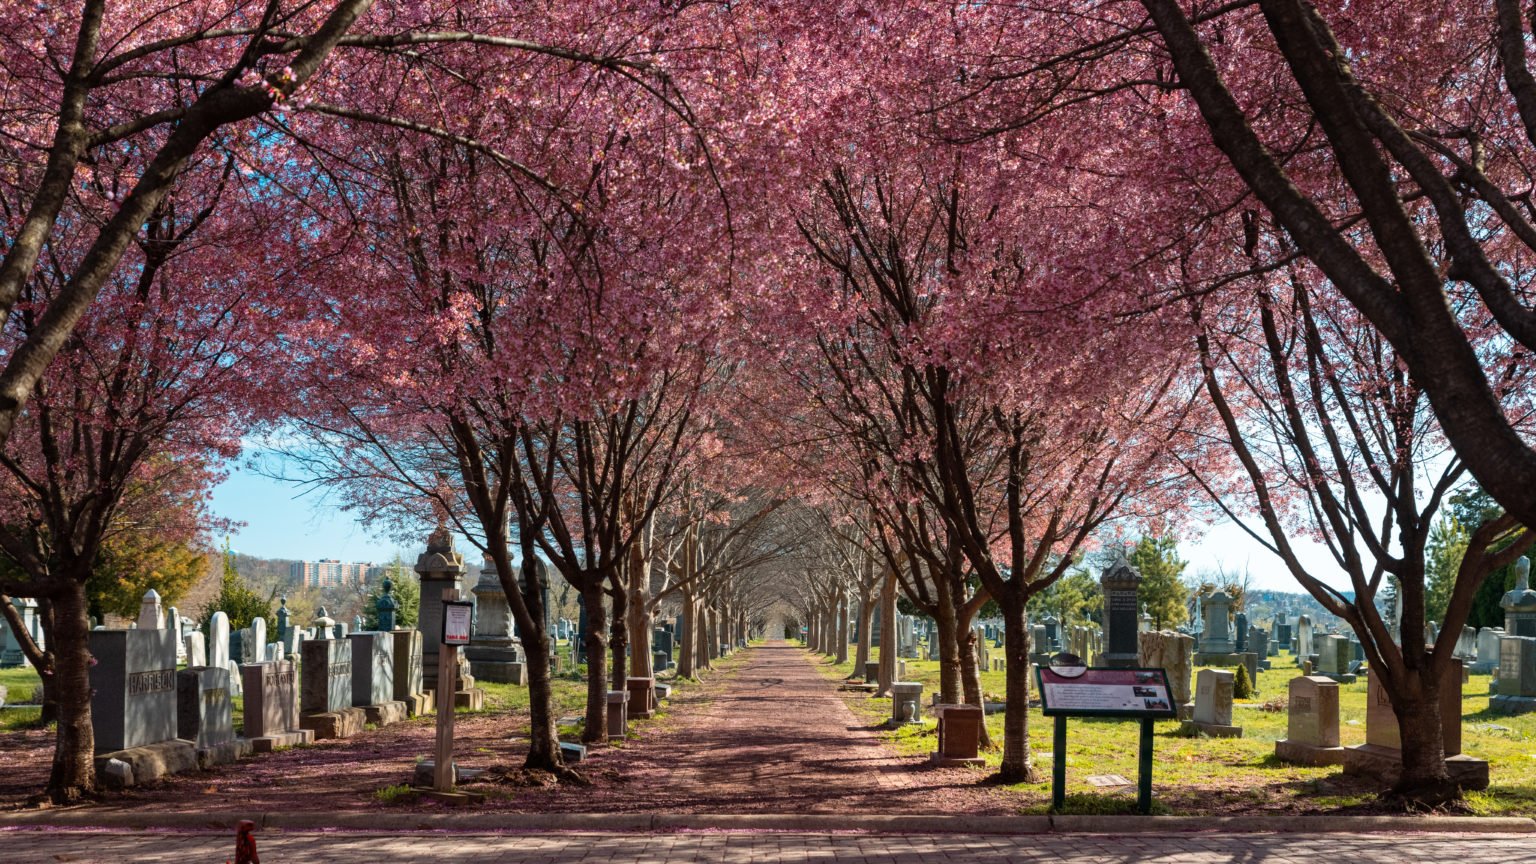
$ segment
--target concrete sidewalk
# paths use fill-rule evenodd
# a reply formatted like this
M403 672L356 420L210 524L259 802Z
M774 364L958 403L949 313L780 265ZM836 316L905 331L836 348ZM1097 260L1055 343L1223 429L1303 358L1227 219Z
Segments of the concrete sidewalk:
M1132 832L1109 835L869 835L744 832L649 834L484 834L448 832L385 835L373 833L259 832L258 845L262 860L274 864L394 864L398 862L453 862L457 864L756 864L945 864L949 862L1177 862L1181 864L1314 864L1319 861L1384 864L1412 861L1516 864L1536 861L1536 847L1528 836L1501 834L1143 834ZM0 828L0 859L9 864L130 864L216 864L233 856L233 832L130 833L30 828Z

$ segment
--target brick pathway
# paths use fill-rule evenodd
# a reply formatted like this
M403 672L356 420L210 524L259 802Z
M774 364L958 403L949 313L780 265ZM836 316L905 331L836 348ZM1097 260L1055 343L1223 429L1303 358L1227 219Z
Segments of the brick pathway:
M820 864L944 864L950 862L1096 862L1118 864L1133 862L1280 864L1315 864L1319 861L1395 864L1402 861L1536 863L1536 845L1530 835L1273 835L1055 835L1004 837L694 833L654 836L597 834L532 835L424 834L401 836L273 833L259 836L259 851L266 864L381 864L428 861L461 864L633 864L673 864L800 862ZM176 864L221 864L233 854L233 840L229 834L122 834L0 829L0 859L10 864L127 864L133 862Z
M662 725L625 744L621 756L596 763L599 784L593 789L565 788L529 790L514 794L516 809L541 812L796 813L926 814L931 813L1002 814L1017 812L1019 804L994 789L976 785L982 774L977 768L931 768L922 757L900 756L880 740L880 732L856 717L806 650L780 642L749 648L730 672L710 679L707 685L668 705L669 715Z

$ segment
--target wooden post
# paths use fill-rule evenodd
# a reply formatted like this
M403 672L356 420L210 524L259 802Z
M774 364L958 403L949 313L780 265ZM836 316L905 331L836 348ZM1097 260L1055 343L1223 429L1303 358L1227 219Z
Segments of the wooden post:
M437 709L436 742L434 770L434 791L449 792L454 788L453 740L455 697L458 646L443 644L439 648L437 687ZM459 590L445 587L442 592L442 601L455 601L459 600Z

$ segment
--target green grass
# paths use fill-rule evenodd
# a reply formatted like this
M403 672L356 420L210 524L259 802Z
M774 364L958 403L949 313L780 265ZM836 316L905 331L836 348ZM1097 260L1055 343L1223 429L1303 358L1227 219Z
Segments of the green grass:
M1288 681L1300 674L1290 654L1270 658L1273 669L1260 671L1255 698L1235 702L1234 723L1244 728L1242 739L1181 738L1177 721L1156 722L1153 780L1156 798L1178 813L1329 810L1370 803L1375 796L1334 788L1341 768L1295 766L1274 760L1274 742L1286 736L1287 712L1261 710L1262 704L1286 698ZM1463 689L1462 752L1490 761L1491 788L1466 796L1471 810L1479 815L1536 815L1536 714L1509 716L1488 712L1490 675L1472 675ZM1105 796L1085 781L1089 775L1118 774L1135 781L1138 767L1136 722L1074 718L1068 721L1067 786L1068 812L1104 812L1085 802ZM1053 724L1035 706L1028 715L1031 755L1043 782L1014 784L1025 808L1038 808L1049 800ZM1346 746L1364 743L1367 683L1363 677L1355 684L1340 686L1341 743ZM934 719L926 716L924 724L886 731L885 735L900 751L917 756L935 750ZM906 680L924 682L924 712L938 684L938 662L906 659ZM872 726L890 717L890 700L847 693L850 706ZM1001 762L1002 713L987 717L988 730L999 749L984 753L989 774ZM981 684L988 701L1004 701L1005 672L982 672ZM852 664L824 664L827 676L841 678L853 673ZM1087 809L1074 810L1074 801Z
M7 688L6 705L35 701L35 691L41 682L35 670L29 667L0 669L0 686ZM34 728L38 726L41 712L39 708L0 708L0 733Z

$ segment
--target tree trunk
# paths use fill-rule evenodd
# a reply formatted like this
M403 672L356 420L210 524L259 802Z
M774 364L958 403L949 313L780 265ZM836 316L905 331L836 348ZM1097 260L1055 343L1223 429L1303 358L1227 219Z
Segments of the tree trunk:
M587 656L587 679L588 689L585 722L582 739L586 743L599 743L607 740L606 704L608 687L607 662L607 616L603 603L604 591L599 580L596 585L582 591L588 623L585 641Z
M620 581L611 593L613 606L610 624L611 677L612 689L626 689L629 647L627 618L628 612L627 594Z
M881 593L881 637L876 697L888 696L897 671L896 644L896 573L889 572Z
M681 679L693 679L696 674L695 630L697 629L696 616L696 604L692 592L685 590L682 595L682 620L680 631L677 635L678 649L678 664L677 677Z
M845 588L839 590L837 605L836 662L841 665L847 664L849 660L849 598Z
M535 617L541 624L529 632L529 637L521 640L527 661L529 678L530 745L524 768L542 770L559 773L563 764L559 746L555 714L552 697L550 643L546 629L542 625L542 616Z
M708 650L709 635L708 630L708 610L700 600L695 615L695 620L698 626L695 628L693 650L695 654L697 668L701 670L711 669L710 654Z
M706 637L706 649L705 656L709 662L705 665L712 665L712 661L720 657L719 645L718 613L715 607L712 605L707 608L705 613L706 619L705 633Z
M1037 779L1031 765L1028 736L1029 680L1029 641L1024 604L1020 602L1003 605L1005 628L1004 640L1006 671L1006 703L1004 725L1004 751L998 777L1005 783L1033 782Z
M627 570L628 596L626 624L630 649L630 675L641 678L654 677L655 671L652 655L652 640L653 618L650 606L650 581L651 567L649 542L638 542L632 545L633 550Z
M941 704L955 704L961 701L962 686L961 681L962 666L959 654L959 641L956 637L956 612L951 591L941 585L938 594L938 604L933 638L938 644L940 682L939 687L939 696Z
M55 751L46 791L52 801L58 804L76 803L96 791L96 778L94 770L94 733L91 716L89 671L92 661L89 649L89 627L84 581L72 579L63 585L53 604L53 632L46 634L54 660L53 689L58 708Z
M863 678L866 666L870 658L870 631L875 603L875 599L870 585L861 585L858 613L859 621L853 676Z
M1422 668L1405 670L1406 685L1390 695L1394 712L1398 719L1401 741L1402 773L1392 791L1392 796L1412 807L1437 806L1460 798L1460 790L1450 778L1445 765L1442 713L1440 703L1440 671L1426 660Z

